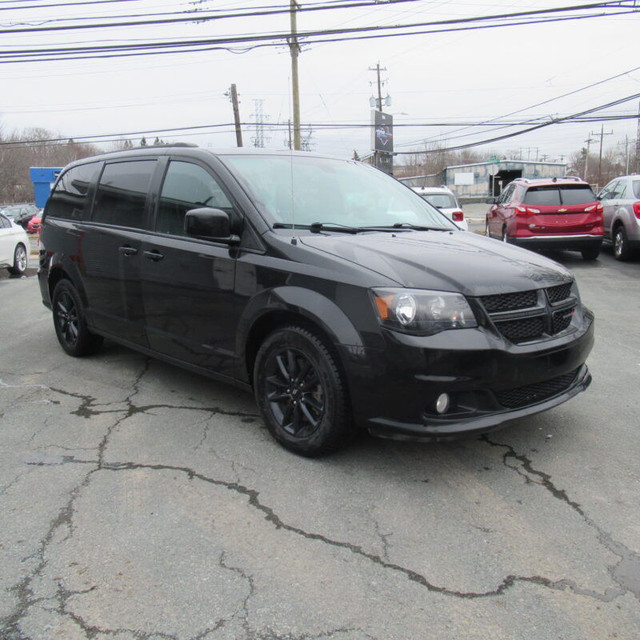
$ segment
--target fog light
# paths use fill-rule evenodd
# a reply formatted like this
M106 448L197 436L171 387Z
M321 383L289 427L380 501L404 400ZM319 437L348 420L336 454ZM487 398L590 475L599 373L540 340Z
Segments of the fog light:
M435 405L436 410L438 414L445 413L449 409L450 403L450 399L448 393L442 393L437 399Z

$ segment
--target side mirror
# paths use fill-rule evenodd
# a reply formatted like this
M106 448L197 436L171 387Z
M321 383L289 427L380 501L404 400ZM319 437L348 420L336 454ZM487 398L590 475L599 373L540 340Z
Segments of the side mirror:
M184 225L185 233L190 236L232 244L237 244L241 241L238 235L231 234L230 221L228 213L219 209L205 207L190 210L185 214Z

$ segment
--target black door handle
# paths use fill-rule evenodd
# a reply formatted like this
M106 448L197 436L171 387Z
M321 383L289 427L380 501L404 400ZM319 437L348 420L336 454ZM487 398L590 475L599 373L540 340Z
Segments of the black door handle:
M145 257L156 262L162 260L164 257L164 255L155 250L153 251L144 251L143 254Z
M137 254L138 253L138 249L128 246L123 246L119 247L119 252L124 255L127 256L132 256Z

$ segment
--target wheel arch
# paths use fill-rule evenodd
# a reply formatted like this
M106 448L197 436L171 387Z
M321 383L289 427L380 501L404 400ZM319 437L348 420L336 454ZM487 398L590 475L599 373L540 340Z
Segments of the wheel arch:
M238 335L239 347L249 384L253 382L253 370L257 352L266 336L278 328L289 325L300 326L316 334L330 350L347 381L346 368L338 349L339 344L363 347L362 338L348 317L334 302L317 292L297 287L283 287L255 297L249 304L240 321Z
M73 285L77 291L85 308L87 307L88 303L85 291L80 278L73 275L63 259L59 256L54 256L50 261L50 265L48 269L47 278L47 284L49 296L49 300L53 300L53 293L56 286L63 279L69 280Z

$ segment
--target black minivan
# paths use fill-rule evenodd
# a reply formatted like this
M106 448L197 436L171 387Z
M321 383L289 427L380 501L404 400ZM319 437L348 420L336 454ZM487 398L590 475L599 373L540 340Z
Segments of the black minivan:
M594 341L593 314L582 305L572 273L553 261L523 249L458 229L453 223L404 185L368 165L311 154L240 149L216 153L182 144L116 152L73 162L61 172L47 204L42 223L39 280L44 304L52 310L55 330L62 348L73 357L89 354L99 347L104 337L142 352L252 390L270 433L286 448L307 456L321 455L345 444L360 427L377 436L405 439L439 439L492 429L507 421L554 407L585 390L591 380L585 361Z

